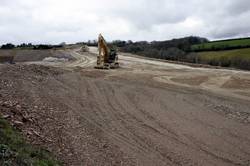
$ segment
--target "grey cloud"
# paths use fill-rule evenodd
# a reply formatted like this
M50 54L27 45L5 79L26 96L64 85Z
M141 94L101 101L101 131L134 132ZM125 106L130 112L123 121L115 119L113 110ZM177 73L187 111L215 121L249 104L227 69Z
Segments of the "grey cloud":
M250 35L250 1L246 0L229 0L225 1L215 0L191 0L187 1L179 0L156 0L152 1L144 0L104 0L106 1L93 0L89 1L85 0L43 0L39 1L33 0L0 0L0 43L11 42L15 43L26 42L41 42L58 43L63 41L70 42L76 42L96 38L98 33L103 33L110 40L118 39L147 40L163 40L191 35L197 35L207 37L211 39L217 39Z
M227 10L227 14L230 15L239 15L246 12L250 11L250 1L248 0L236 0L238 1L234 1L228 4Z

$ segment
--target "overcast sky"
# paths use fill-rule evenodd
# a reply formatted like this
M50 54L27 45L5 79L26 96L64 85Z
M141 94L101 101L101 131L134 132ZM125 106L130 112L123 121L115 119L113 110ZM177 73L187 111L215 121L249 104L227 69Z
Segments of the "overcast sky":
M235 37L243 37L250 36L250 0L244 0L183 0L0 0L0 44L11 42L16 44L25 42L40 43L51 43L55 44L63 42L72 43L97 38L98 34L102 33L109 41L117 39L126 40L130 39L134 41L141 40L165 40L192 35L206 37L210 39L221 39Z

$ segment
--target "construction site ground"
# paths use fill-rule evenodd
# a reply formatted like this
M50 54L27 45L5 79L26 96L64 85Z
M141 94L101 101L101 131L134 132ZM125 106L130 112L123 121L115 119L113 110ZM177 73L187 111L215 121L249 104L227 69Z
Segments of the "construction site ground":
M85 165L94 166L113 165L124 166L128 165L143 166L182 165L216 165L220 166L239 165L250 166L250 72L237 70L205 68L200 68L148 59L132 55L124 54L119 55L120 68L115 70L95 70L97 48L90 48L90 52L81 52L77 49L29 52L25 51L15 52L17 63L13 65L5 64L0 64L0 107L2 116L8 120L19 129L30 143L41 146L52 152L66 165L74 166Z

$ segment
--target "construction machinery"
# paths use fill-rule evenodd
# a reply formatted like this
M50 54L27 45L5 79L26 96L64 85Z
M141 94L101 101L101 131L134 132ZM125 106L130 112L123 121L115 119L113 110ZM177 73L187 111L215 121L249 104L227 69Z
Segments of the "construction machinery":
M83 45L80 50L82 52L89 52L89 49L87 45Z
M112 69L119 68L118 57L117 53L115 49L109 48L103 36L100 34L98 38L98 47L99 55L97 57L97 66L96 64L95 68L100 69Z

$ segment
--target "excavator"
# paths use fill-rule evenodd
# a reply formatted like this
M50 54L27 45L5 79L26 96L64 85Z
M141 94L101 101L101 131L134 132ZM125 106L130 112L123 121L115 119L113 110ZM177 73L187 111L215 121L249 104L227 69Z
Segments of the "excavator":
M98 47L99 55L97 57L97 65L94 67L97 69L114 69L119 68L118 57L117 53L115 49L109 48L103 36L100 34L98 38Z

